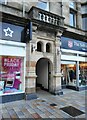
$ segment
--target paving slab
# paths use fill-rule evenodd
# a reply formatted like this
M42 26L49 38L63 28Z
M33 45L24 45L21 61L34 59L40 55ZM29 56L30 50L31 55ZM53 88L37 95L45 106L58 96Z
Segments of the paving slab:
M6 118L10 120L14 119L15 118L19 120L23 120L23 118L27 120L30 119L28 120L32 119L30 120L36 119L41 120L39 119L44 118L48 120L55 120L55 118L57 118L61 120L65 120L69 119L72 120L73 117L68 114L61 110L59 109L66 106L72 106L86 113L85 109L85 105L87 108L85 101L86 103L86 96L85 92L87 92L86 90L82 91L76 91L68 89L64 89L63 92L65 94L61 95L53 95L48 92L41 90L37 92L38 99L30 100L23 100L15 101L7 103L0 104L0 110L1 112L0 117ZM73 118L75 118L77 120L81 118L81 119L85 119L85 114L82 114L84 115L80 115Z

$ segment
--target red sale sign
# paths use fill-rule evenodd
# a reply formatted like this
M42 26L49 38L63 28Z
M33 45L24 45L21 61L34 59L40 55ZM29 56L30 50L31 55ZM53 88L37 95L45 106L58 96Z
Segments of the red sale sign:
M11 57L2 57L2 69L6 71L12 72L16 71L20 71L21 65L21 58Z

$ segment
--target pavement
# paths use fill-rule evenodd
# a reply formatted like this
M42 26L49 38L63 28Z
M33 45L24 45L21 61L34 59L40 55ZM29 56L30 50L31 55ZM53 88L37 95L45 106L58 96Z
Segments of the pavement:
M77 120L81 119L82 120L86 120L87 118L87 114L86 107L87 109L86 100L87 92L86 90L80 91L76 91L68 89L63 89L63 95L53 95L48 92L41 90L40 89L37 93L38 98L37 99L29 100L23 100L10 102L2 104L0 104L0 120L3 119L14 120L12 119L20 120L25 118L25 120L33 120L37 118L39 120L43 118L47 119L48 120L52 119L53 120L55 118L59 120L68 120L66 119L73 120L71 119ZM78 115L74 117L60 109L61 108L66 107L68 106L72 106L80 110L85 113ZM74 112L73 110L72 112Z

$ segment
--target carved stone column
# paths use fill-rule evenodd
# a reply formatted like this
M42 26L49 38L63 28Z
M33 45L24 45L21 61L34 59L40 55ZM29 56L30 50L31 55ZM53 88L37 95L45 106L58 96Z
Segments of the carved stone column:
M61 38L62 32L58 32L56 36L55 45L55 53L54 62L55 60L54 65L54 73L55 71L54 76L54 91L53 89L54 94L63 94L61 90L61 52L60 48L61 42Z
M35 57L34 59L36 46L37 35L36 34L37 26L32 26L32 39L27 45L26 58L27 56L26 61L26 68L27 66L26 73L26 81L25 86L26 84L26 88L25 91L26 89L26 94L29 94L37 92L36 91L36 87L35 89L36 85L36 77L37 77L35 72L36 64Z

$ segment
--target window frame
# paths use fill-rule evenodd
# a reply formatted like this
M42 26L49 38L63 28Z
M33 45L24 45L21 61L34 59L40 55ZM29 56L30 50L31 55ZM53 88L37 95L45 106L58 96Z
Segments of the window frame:
M69 3L69 7L72 9L76 10L76 2L72 1L70 2ZM72 4L74 5L71 5Z
M49 4L48 0L38 0L37 7L43 10L49 11ZM47 3L47 5L46 9L42 8L43 7L38 6L38 2L39 4L41 1L42 5L43 3Z
M77 23L77 16L76 3L75 1L70 1L69 4L69 10L70 8L69 16L70 20L69 25L73 27L76 27ZM70 15L74 15L73 16L72 20L73 18L72 22L73 20L73 24L71 24L71 19Z
M7 0L0 0L0 4L5 4L6 5L7 4Z
M86 14L87 12L87 4L83 5L81 7L81 12L82 14Z
M71 16L70 19L70 26L76 27L76 17L75 13L71 12L70 11L70 15L72 15L72 25L71 22Z
M86 20L84 19L87 19L87 14L86 16L82 16L82 29L85 31L87 31L86 24ZM84 20L84 21L83 22L83 20Z
M76 16L77 12L77 11L71 8L70 7L69 17L70 19L70 14L74 15L73 16L73 26L69 21L69 25L73 27L76 27L77 23L76 24L77 20L76 21L77 17L77 14Z

